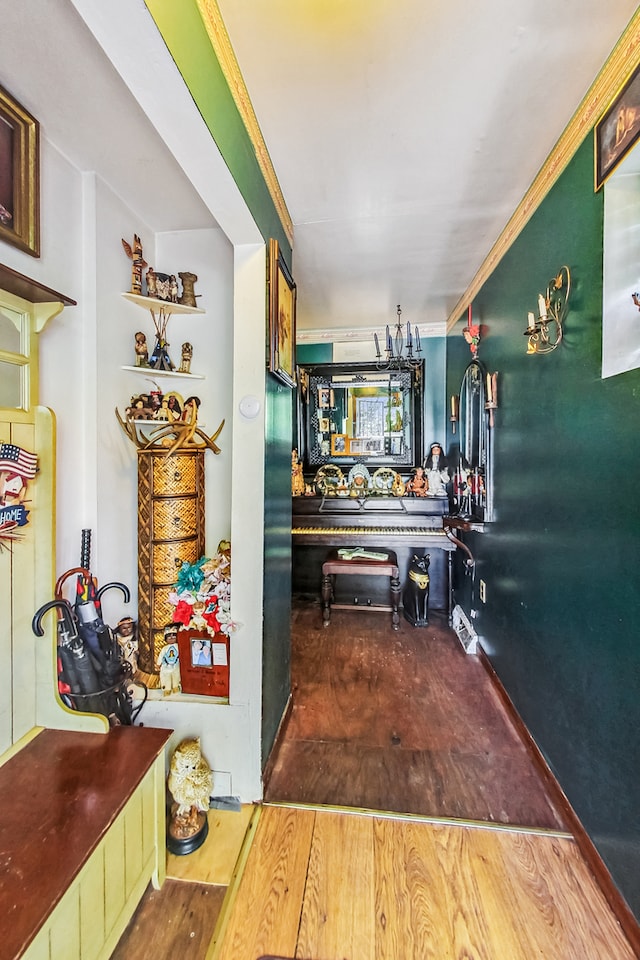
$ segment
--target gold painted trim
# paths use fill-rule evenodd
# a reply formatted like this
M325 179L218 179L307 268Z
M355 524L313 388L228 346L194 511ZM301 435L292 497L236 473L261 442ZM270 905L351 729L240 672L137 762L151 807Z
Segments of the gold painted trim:
M263 807L280 807L297 810L307 810L322 813L335 813L379 819L396 820L402 822L414 822L437 826L466 827L494 832L540 835L563 839L574 840L573 833L557 829L459 818L441 817L418 814L402 813L365 808L307 803L291 801L264 801Z
M579 147L617 95L640 61L640 10L638 10L610 55L527 192L487 256L465 292L451 311L446 323L447 332L451 331L497 266L540 204L567 166Z
M251 141L257 160L286 235L291 245L293 245L293 225L270 157L265 143L243 78L216 0L196 0L199 12L222 71Z

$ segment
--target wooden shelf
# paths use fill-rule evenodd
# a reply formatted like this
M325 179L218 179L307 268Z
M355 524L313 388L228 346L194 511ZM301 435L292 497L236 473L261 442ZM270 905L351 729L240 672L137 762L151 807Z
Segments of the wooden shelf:
M123 365L121 369L145 375L151 378L156 377L168 377L186 379L196 379L201 380L205 379L205 375L181 373L176 371L157 370L151 367L136 366L130 365Z
M78 305L75 300L7 267L0 263L0 288L31 303L53 303L60 302L67 306Z
M162 312L166 315L187 314L203 314L207 311L201 308L188 306L183 304L150 297L129 292L125 292L121 295L126 299L149 310Z

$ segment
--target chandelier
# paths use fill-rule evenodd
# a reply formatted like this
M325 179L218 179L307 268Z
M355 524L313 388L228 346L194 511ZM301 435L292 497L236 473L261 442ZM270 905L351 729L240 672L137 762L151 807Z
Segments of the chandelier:
M414 327L413 334L410 324L406 323L406 341L401 319L401 306L397 305L397 320L395 326L395 333L393 338L388 324L386 330L384 353L382 357L378 335L374 332L374 340L376 352L376 365L378 369L388 369L417 368L422 362L422 350L418 326Z

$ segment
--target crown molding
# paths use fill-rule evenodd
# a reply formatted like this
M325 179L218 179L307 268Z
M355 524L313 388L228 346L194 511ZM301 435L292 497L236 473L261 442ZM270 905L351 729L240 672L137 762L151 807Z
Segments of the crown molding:
M619 92L640 61L640 9L634 16L568 124L546 161L495 243L465 292L455 305L446 322L447 333L451 330L459 320L547 194L563 172L581 144Z
M334 329L315 329L296 330L296 344L316 343L363 342L371 342L373 347L373 341L374 333L378 335L382 344L386 334L386 327L372 327L370 328L358 328L354 330ZM422 340L434 337L445 337L447 332L445 321L421 326L417 325L418 332Z
M216 0L195 0L210 41L228 86L254 149L255 155L288 240L293 246L293 224L265 143L243 78Z

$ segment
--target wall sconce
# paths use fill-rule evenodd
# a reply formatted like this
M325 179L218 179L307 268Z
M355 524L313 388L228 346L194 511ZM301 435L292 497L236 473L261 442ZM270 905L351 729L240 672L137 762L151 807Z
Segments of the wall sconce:
M494 426L494 411L498 408L497 385L497 371L492 374L486 373L486 391L485 408L489 413L489 424L492 429Z
M528 312L528 326L523 334L528 337L527 354L547 354L556 349L563 337L563 324L566 316L570 292L570 274L568 266L562 266L556 276L549 281L545 295L538 294L538 307L539 315L537 321L532 312Z
M452 425L452 434L455 435L456 433L456 425L459 420L459 395L451 395L450 401L451 409L450 421Z

